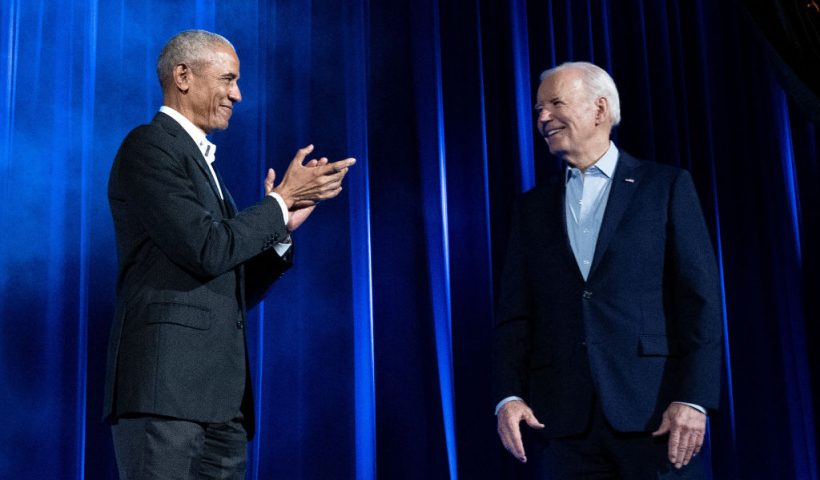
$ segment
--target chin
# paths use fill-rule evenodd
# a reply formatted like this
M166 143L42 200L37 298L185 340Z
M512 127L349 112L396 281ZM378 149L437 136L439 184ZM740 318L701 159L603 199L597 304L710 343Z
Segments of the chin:
M548 144L548 148L550 152L553 156L562 157L567 151L568 150L564 148L560 148L557 146L552 146Z

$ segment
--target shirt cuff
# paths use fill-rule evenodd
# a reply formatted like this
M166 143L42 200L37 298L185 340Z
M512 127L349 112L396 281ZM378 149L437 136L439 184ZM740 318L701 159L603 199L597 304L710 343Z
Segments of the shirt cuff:
M495 411L495 415L497 416L501 408L506 404L512 401L516 400L524 402L523 401L523 399L517 396L510 396L501 400L496 406Z
M283 217L283 221L285 225L287 225L289 218L287 206L281 196L274 192L270 192L268 195L276 200L281 210ZM282 257L287 253L291 246L292 242L289 234L286 242L280 242L273 246L274 249L279 256Z
M270 192L268 195L275 199L279 205L282 212L284 224L287 225L289 218L287 205L281 197L281 196L274 192Z
M685 402L675 401L671 402L674 403L686 405L691 407L706 415L707 415L707 411L701 406L696 404Z
M277 244L273 246L273 248L280 257L284 257L284 256L292 246L292 241L290 241L290 236L288 236L288 242L284 243L277 243Z

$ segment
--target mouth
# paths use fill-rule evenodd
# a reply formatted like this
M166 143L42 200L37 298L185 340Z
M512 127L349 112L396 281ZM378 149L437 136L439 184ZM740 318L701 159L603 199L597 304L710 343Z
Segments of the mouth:
M559 132L563 130L563 128L553 128L555 129L550 129L545 131L544 137L548 139L549 138L553 136Z

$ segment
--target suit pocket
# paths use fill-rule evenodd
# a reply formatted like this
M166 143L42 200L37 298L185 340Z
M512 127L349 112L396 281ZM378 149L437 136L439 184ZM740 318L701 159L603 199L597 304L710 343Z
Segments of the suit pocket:
M638 351L640 356L675 356L679 355L679 350L671 339L666 335L658 335L647 334L639 336L639 340Z
M168 302L161 302L148 304L146 324L158 324L163 323L180 325L200 330L208 330L211 326L211 314L209 309L201 306L187 304Z

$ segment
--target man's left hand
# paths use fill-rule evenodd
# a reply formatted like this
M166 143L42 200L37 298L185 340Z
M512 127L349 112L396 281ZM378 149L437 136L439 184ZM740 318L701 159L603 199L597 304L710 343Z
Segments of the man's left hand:
M310 206L301 208L293 209L288 212L288 220L287 227L288 231L293 232L308 218L315 208L317 204L314 204ZM275 178L275 173L273 169L269 169L267 176L264 183L266 195L273 191ZM304 165L307 167L314 167L328 164L328 159L323 156L320 160L313 159Z
M706 415L699 411L687 405L679 403L672 403L663 414L661 426L651 435L659 436L669 433L668 450L668 459L679 469L688 464L692 458L700 451L704 440L706 425Z

